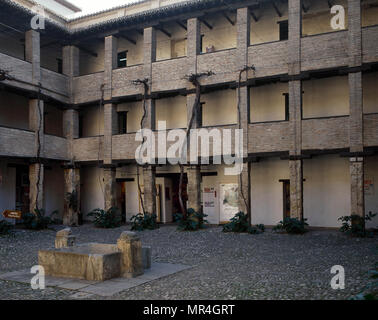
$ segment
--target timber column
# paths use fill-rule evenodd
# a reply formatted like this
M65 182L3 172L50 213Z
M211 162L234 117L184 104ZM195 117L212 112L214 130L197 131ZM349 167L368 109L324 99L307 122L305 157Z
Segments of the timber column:
M303 175L302 140L302 82L300 77L301 71L301 47L302 13L301 0L289 0L288 4L289 16L288 20L289 26L288 56L289 92L289 114L291 143L289 153L290 194L290 215L292 218L303 219Z
M39 98L29 100L29 129L35 132L34 151L35 158L31 162L29 169L30 190L29 194L30 202L30 210L32 213L36 209L43 209L44 203L43 196L44 170L44 166L41 160L44 155L44 101ZM40 63L40 34L34 30L30 30L25 33L25 54L26 60L32 64L32 81L34 85L39 86L41 80ZM37 91L40 91L37 86Z
M63 131L68 143L68 154L70 161L63 165L64 175L64 192L65 196L63 218L63 224L69 226L74 226L78 225L78 216L80 212L81 203L80 190L80 167L74 163L73 150L73 145L74 139L79 138L79 113L77 109L72 108L63 111ZM63 73L68 77L70 100L71 104L74 104L73 95L73 78L79 75L79 62L80 52L78 48L74 46L64 46L62 54L63 58ZM67 194L71 194L68 198Z
M63 224L67 226L76 226L79 224L80 202L80 168L73 164L67 164L63 166L64 172L64 195L65 195L63 219Z
M104 209L108 210L113 207L116 207L116 166L113 162L112 155L112 136L118 133L117 105L111 103L112 95L112 75L113 69L115 69L117 65L117 38L113 36L109 36L105 38L104 84L103 88L104 108L104 126L103 163L104 185Z
M350 100L349 134L350 150L350 164L351 186L351 214L359 215L364 218L365 212L364 187L364 149L363 132L364 128L363 123L363 103L362 80L362 74L361 70L362 62L362 46L361 41L362 37L361 26L361 0L348 0L348 24L349 52L349 63L350 71L348 75Z
M239 94L240 115L238 114L238 120L240 124L240 129L243 130L241 143L242 148L240 156L243 158L242 171L238 177L239 189L238 198L239 196L239 210L244 212L248 216L249 224L252 224L250 177L250 173L251 167L249 162L246 162L248 157L248 135L249 113L249 88L246 84L250 70L242 73L240 91L236 93ZM237 83L239 80L239 72L248 65L248 47L250 43L250 28L251 24L250 17L250 13L248 7L237 9L237 54L239 65L238 63Z
M188 46L187 54L188 68L187 73L188 75L197 73L197 58L201 51L200 45L201 33L201 23L198 18L192 18L187 20L187 48ZM187 177L188 181L187 185L188 205L188 209L191 208L197 212L201 212L201 175L199 161L198 162L199 156L197 153L195 163L192 163L187 169ZM187 88L188 92L187 97L187 127L189 126L189 122L192 115L194 106L196 99L196 89L194 85L188 81ZM194 119L192 123L192 128L195 129L200 127L199 118L200 116L197 111L194 115ZM188 151L187 157L188 161L195 160L190 158L190 154ZM190 150L190 137L187 142L188 150ZM198 105L196 110L199 111Z
M146 116L143 123L143 128L154 130L155 128L155 101L151 98L152 78L152 63L156 61L156 30L154 27L144 28L144 79L148 80L148 88L147 95L145 100ZM156 167L148 163L143 169L144 198L144 207L146 212L150 214L156 213ZM142 94L144 94L144 88L142 85Z

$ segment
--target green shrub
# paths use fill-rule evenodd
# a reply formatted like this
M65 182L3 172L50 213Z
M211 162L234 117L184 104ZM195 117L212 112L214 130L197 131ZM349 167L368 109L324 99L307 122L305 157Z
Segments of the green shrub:
M224 225L223 228L223 232L231 232L242 233L259 234L265 231L265 226L261 224L259 225L254 226L250 226L248 222L248 215L243 213L244 212L239 212L232 218L231 218L230 222Z
M179 213L175 214L175 219L178 223L178 230L183 231L195 231L203 228L204 224L208 223L208 221L204 219L208 216L204 214L196 212L194 209L191 208L187 210L187 214L184 218L183 214Z
M44 209L35 209L34 213L27 213L22 215L22 218L26 229L34 230L38 230L47 229L49 225L53 223L52 217L58 213L58 211L57 210L51 213L50 217L46 217Z
M94 218L94 223L96 227L103 228L115 228L120 226L121 220L118 210L118 208L114 207L113 207L106 211L102 209L97 208L92 211L87 215L89 216L93 216Z
M288 233L289 234L303 234L307 232L306 226L308 226L307 222L306 224L307 219L300 220L296 218L292 218L288 217L278 223L278 225L273 228L273 231L284 231Z
M352 236L361 237L372 236L372 233L368 233L366 230L365 226L367 221L371 221L377 214L372 214L374 213L370 212L364 217L362 217L358 215L353 214L349 216L343 216L338 219L338 220L342 222L342 226L340 227L339 231L350 235Z
M153 230L159 228L159 226L157 223L157 215L155 214L151 214L147 213L143 214L139 213L139 214L132 216L130 220L132 224L131 229L131 230L142 231L146 229L149 230Z
M5 220L1 220L0 223L0 236L2 235L6 235L10 233L10 231L15 227L12 224Z

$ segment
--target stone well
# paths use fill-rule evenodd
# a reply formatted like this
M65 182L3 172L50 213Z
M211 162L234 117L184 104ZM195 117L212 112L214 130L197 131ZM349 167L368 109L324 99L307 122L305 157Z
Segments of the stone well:
M143 274L144 270L150 268L151 264L151 247L143 247L139 238L134 232L123 232L117 242L117 244L108 244L92 243L75 245L75 239L71 234L70 228L68 228L57 233L55 243L55 249L51 250L40 250L38 256L40 265L44 267L46 275L58 277L65 277L88 280L103 281L119 277L132 278Z

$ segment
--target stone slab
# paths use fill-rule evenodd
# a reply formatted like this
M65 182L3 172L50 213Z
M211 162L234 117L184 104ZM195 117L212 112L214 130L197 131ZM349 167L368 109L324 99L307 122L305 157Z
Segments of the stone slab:
M56 287L76 291L70 298L75 299L82 299L90 297L93 295L108 297L112 296L120 292L143 284L155 280L192 268L191 266L177 264L161 263L152 263L151 268L147 270L146 269L144 274L135 278L114 278L110 280L102 281L92 281L68 278L46 276L45 281L47 287ZM18 282L30 284L30 281L34 275L30 273L30 269L25 269L19 271L11 272L0 275L0 279L3 280Z

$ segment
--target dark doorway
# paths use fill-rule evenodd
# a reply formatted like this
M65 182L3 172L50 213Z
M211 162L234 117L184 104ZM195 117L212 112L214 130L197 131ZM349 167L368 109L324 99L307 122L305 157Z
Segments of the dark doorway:
M116 190L117 196L117 202L116 207L118 208L121 215L121 220L124 224L126 221L126 182L117 180Z
M288 20L285 20L283 21L276 22L279 24L279 33L280 41L288 40Z
M16 168L16 210L18 210L22 212L23 213L28 213L30 209L29 207L30 205L29 194L30 190L29 173L29 167L25 165L17 165Z
M180 174L178 173L169 173L167 174L157 174L156 177L163 177L170 178L172 182L172 207L173 221L175 221L174 218L175 214L180 213L181 213L179 198L179 188ZM185 209L186 211L187 209L187 199L188 201L187 188L188 179L186 173L184 173L183 177L182 192L182 196Z
M283 186L283 218L289 218L290 216L290 180L282 180Z

